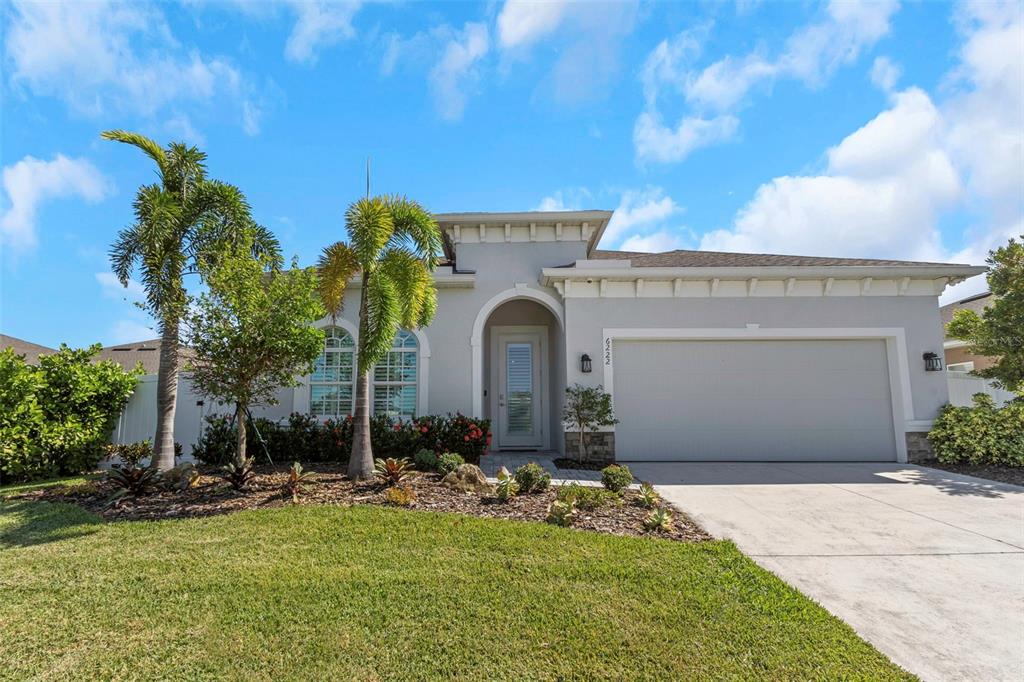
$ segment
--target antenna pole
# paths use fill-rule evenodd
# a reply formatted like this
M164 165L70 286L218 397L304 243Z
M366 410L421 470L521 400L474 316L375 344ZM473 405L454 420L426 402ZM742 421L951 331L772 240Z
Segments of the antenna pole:
M366 166L366 198L369 199L370 197L370 180L371 162L370 157L367 157Z

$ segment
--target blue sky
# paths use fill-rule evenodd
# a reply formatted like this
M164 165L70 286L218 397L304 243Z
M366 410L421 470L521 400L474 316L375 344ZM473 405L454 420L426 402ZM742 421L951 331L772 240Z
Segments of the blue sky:
M154 336L148 318L131 304L140 289L115 286L105 254L117 230L131 221L131 200L138 185L152 180L154 171L138 151L98 139L104 128L128 128L165 142L182 138L208 151L210 175L242 187L258 219L277 234L288 253L311 265L323 246L343 236L343 208L363 192L365 159L372 158L374 192L403 192L436 211L596 208L617 209L601 247L652 250L679 248L982 262L988 250L1023 232L1024 142L1024 22L1021 3L855 2L534 3L511 0L485 3L193 2L185 4L4 2L0 291L0 331L46 345L126 342ZM969 282L947 293L946 299L979 290L983 282Z

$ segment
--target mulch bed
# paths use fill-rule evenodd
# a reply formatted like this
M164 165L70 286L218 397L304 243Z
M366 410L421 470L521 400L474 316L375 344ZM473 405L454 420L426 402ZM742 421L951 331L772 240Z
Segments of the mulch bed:
M952 464L942 463L935 459L920 463L924 466L951 472L1020 486L1024 486L1024 468L990 465Z
M116 507L107 506L107 500L114 489L103 480L72 486L56 486L13 495L8 499L71 503L98 514L108 521L130 521L159 520L217 515L250 509L281 507L293 504L290 497L282 491L288 468L283 466L259 466L256 478L245 491L234 491L215 468L199 467L200 477L195 486L185 491L163 492L139 498L128 498ZM417 496L410 509L458 513L481 517L545 522L548 507L556 496L555 488L542 493L519 495L504 503L495 497L453 490L441 484L439 475L418 472L408 479ZM642 523L649 512L637 503L637 492L628 490L623 493L621 503L613 503L592 511L579 510L573 524L574 528L628 536L651 537L690 542L707 540L711 537L676 508L673 532L647 532ZM342 468L330 465L311 465L306 469L315 473L298 504L347 506L357 504L387 505L384 498L385 485L375 482L353 483L347 479Z
M552 461L558 469L571 470L583 470L600 471L607 467L607 463L590 462L586 461L582 463L575 459L565 458L557 458Z

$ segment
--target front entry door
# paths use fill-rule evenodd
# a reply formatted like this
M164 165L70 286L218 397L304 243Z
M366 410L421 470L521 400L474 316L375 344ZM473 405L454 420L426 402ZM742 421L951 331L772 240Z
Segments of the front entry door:
M505 448L530 448L541 447L543 438L542 427L543 404L541 386L541 337L539 333L500 333L498 337L499 384L498 389L498 446Z

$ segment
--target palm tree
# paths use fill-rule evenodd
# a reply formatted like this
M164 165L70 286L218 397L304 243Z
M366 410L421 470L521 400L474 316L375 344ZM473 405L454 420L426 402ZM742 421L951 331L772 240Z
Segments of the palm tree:
M223 247L244 238L246 228L255 232L254 251L280 259L280 245L270 232L253 222L246 198L236 186L206 178L206 153L182 143L170 143L165 150L148 137L122 130L102 132L102 138L135 146L155 162L159 181L139 187L133 206L135 219L133 224L121 230L110 250L112 271L126 287L134 268L138 267L146 296L145 307L157 321L161 342L157 386L157 422L151 466L161 469L174 467L174 421L177 393L179 361L179 324L188 302L183 276L198 273L198 265L202 260L214 258Z
M341 312L346 288L351 278L361 274L353 448L348 469L348 476L355 481L373 476L373 455L370 437L369 372L388 352L400 327L415 328L429 324L436 310L436 294L431 273L436 266L442 243L441 233L432 216L417 203L400 196L384 196L362 199L350 205L345 214L348 242L337 242L325 248L318 264L322 302L333 318Z

